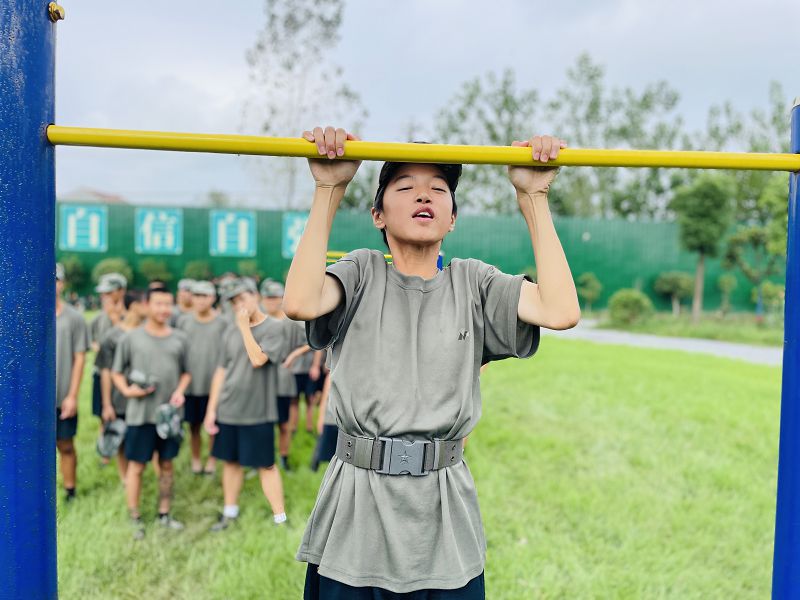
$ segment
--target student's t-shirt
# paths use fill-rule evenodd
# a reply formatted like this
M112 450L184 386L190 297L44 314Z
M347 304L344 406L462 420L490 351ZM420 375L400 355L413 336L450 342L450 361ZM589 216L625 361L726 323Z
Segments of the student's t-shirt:
M296 360L293 363L291 367L291 372L294 374L308 374L313 361L313 352L309 352L302 355ZM305 322L294 322L304 327L305 327ZM298 390L299 394L303 390Z
M100 345L95 362L95 367L99 370L107 369L112 370L114 358L119 339L125 334L124 330L117 326L115 326L108 330L100 341ZM127 404L127 399L112 382L111 399L114 410L118 415L125 415ZM123 373L127 376L127 372Z
M248 425L278 422L277 400L278 378L278 366L286 357L285 329L281 321L269 317L251 328L254 338L269 359L267 363L259 367L253 367L246 350L242 336L237 326L228 327L223 338L218 365L225 369L225 378L217 407L217 421L228 425Z
M281 321L286 331L287 355L296 349L307 344L304 323L291 320L287 318ZM278 395L295 398L298 394L296 380L292 368L286 368L280 365L278 368ZM308 355L313 355L313 352L307 352L299 357L293 362L292 367L299 361L303 360Z
M156 424L156 419L158 406L167 403L178 385L181 375L187 372L186 361L188 346L186 335L183 331L173 329L169 335L161 337L151 335L141 326L124 334L119 340L115 354L112 371L129 375L134 369L156 382L156 388L154 392L142 398L128 398L126 410L126 424L131 425Z
M106 312L102 311L90 322L88 334L90 344L99 344L106 333L114 326L110 318ZM99 368L96 363L99 354L95 354L95 363L93 366L93 373L99 373Z
M69 392L74 361L74 354L80 352L86 352L89 344L87 327L83 316L71 306L64 301L61 312L56 318L56 407L60 408L64 398Z
M224 333L230 324L219 315L207 322L200 322L193 313L186 313L178 317L176 328L186 332L189 344L187 359L187 368L192 377L187 394L195 396L205 396L209 394L212 376L217 366L220 348Z
M326 269L342 283L345 299L335 311L306 324L310 345L316 349L331 346L331 403L338 427L351 435L399 437L408 440L456 440L471 433L481 415L479 372L481 363L511 357L529 357L537 350L540 328L518 321L517 312L523 276L509 276L478 260L455 260L430 280L401 274L377 251L357 250ZM320 574L352 586L377 586L399 593L428 588L454 589L461 587L484 570L486 546L475 485L466 462L418 477L384 475L341 462L335 456L326 471L296 559L319 565Z

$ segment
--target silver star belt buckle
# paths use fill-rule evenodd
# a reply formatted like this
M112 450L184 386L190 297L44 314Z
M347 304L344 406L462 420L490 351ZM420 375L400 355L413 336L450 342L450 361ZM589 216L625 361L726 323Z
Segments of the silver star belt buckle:
M380 437L379 441L384 442L382 461L382 468L374 470L378 473L393 475L408 474L414 476L422 476L427 475L429 471L424 470L424 463L425 447L429 442L422 440L410 441L394 438Z

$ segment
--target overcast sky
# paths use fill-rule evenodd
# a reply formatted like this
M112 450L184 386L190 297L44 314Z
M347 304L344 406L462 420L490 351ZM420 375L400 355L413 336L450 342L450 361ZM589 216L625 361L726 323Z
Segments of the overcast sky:
M787 116L793 97L800 95L800 0L704 0L693 2L654 2L638 0L540 2L529 0L458 1L454 0L419 0L403 1L347 0L341 42L331 49L331 59L343 68L346 78L371 113L361 135L376 141L400 141L410 119L426 125L465 80L510 66L517 72L519 86L535 86L546 96L564 81L566 70L583 51L605 67L609 85L640 87L663 78L681 93L680 109L690 128L701 128L709 105L730 99L740 110L766 105L769 81L780 81L787 95ZM56 121L63 125L205 132L241 132L241 113L248 82L245 52L264 23L262 0L116 3L96 0L65 2L67 18L58 24ZM57 152L57 189L60 196L83 186L121 195L134 202L165 205L197 204L211 188L226 191L243 204L267 207L277 202L254 174L252 160L229 156L60 147Z

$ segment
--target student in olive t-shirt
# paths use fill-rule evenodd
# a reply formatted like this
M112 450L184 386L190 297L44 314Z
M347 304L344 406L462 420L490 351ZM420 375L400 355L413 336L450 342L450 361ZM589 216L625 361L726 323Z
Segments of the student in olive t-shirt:
M101 312L89 323L89 337L91 348L96 354L95 361L98 354L101 340L110 329L119 322L124 315L124 298L127 286L127 280L121 273L111 272L101 276L94 292L99 294L101 302ZM92 387L92 414L102 420L102 385L99 367L95 364L93 368ZM107 464L110 459L102 458L103 463Z
M384 163L371 216L384 237L394 261L390 266L376 250L357 250L325 269L326 249L335 212L360 163L332 158L345 155L345 139L357 139L341 129L317 128L302 135L325 157L309 161L316 186L309 218L288 275L283 308L290 318L306 321L310 346L320 349L330 346L331 396L340 433L336 453L325 474L296 558L308 562L305 598L377 598L412 593L417 597L459 598L484 598L485 541L474 481L461 453L462 440L475 426L481 414L479 370L484 363L509 357L528 357L537 350L540 326L561 330L576 325L580 312L573 279L549 212L547 192L557 169L515 166L508 171L529 231L538 274L538 284L503 273L477 259L454 260L443 270L436 269L441 242L456 225L455 193L461 165ZM531 146L532 159L546 165L563 144L556 138L538 136L514 146Z
M214 371L217 367L221 341L224 333L230 324L213 307L216 297L216 288L210 281L193 281L191 289L192 297L192 312L180 316L177 321L176 328L186 332L189 343L187 367L192 377L184 407L184 420L189 424L190 430L191 468L194 474L214 474L216 469L215 458L210 452L204 468L202 464L202 447L201 430L206 415L211 382ZM209 436L209 449L213 447L214 436Z
M67 501L71 501L75 497L77 458L74 442L77 428L78 395L85 362L85 354L89 344L87 326L82 315L62 299L65 282L64 267L59 262L56 267L56 444L60 459L61 473Z
M182 529L184 525L170 515L174 476L172 460L178 455L181 438L159 436L156 429L157 417L161 405L168 403L180 410L185 400L185 392L192 378L186 369L188 345L185 333L171 328L168 324L173 306L173 295L165 288L151 288L146 292L148 317L144 325L127 333L120 338L114 357L112 377L114 384L128 400L126 408L126 421L125 452L129 462L126 480L127 503L133 527L134 539L140 539L145 535L139 507L142 475L147 463L158 453L159 472L158 477L159 498L158 507L158 521L161 526L175 530Z
M287 319L281 307L285 287L277 281L267 279L262 282L260 289L263 305L267 315L281 322L285 330L287 357L278 368L278 399L279 451L281 467L284 471L290 471L289 456L292 437L290 427L290 409L292 402L296 401L298 389L295 376L291 369L294 362L311 350L307 343L304 324Z
M141 325L147 314L144 293L139 291L127 291L124 299L125 315L121 322L107 331L101 339L95 365L100 372L102 399L102 419L104 428L108 423L119 418L124 420L127 406L127 399L112 382L112 370L114 358L119 341L123 335ZM125 445L123 440L118 449L117 462L118 470L122 484L126 482L127 467L128 461L125 455Z
M221 342L218 365L212 380L205 426L208 433L216 436L212 451L214 456L223 462L222 478L224 505L220 520L212 527L211 531L223 531L239 516L238 498L244 481L244 467L252 467L258 470L263 492L272 509L274 523L281 524L286 521L281 477L274 460L274 424L278 421L277 402L277 367L283 359L285 351L284 329L280 322L265 315L259 308L259 295L255 284L250 278L242 278L227 289L226 296L232 303L236 321L226 332Z

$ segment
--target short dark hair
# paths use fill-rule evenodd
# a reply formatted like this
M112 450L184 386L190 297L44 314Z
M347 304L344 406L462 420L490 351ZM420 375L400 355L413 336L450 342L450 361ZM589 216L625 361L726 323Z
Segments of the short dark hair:
M127 311L134 302L143 302L146 297L146 292L141 290L128 290L125 295L123 302Z
M164 293L168 294L172 297L172 292L167 288L163 286L155 286L153 287L149 287L146 292L145 295L146 302L150 303L149 302L151 298L154 294Z
M426 163L414 163L394 162L386 161L382 167L380 173L378 187L374 201L373 208L379 212L383 212L383 200L386 189L391 182L398 171L403 167L410 164L428 164ZM457 215L458 210L455 193L462 170L462 165L458 164L447 164L429 163L440 170L448 184L452 200L452 215ZM384 244L388 247L388 241L385 229L381 229ZM417 143L426 143L424 142L414 142Z

